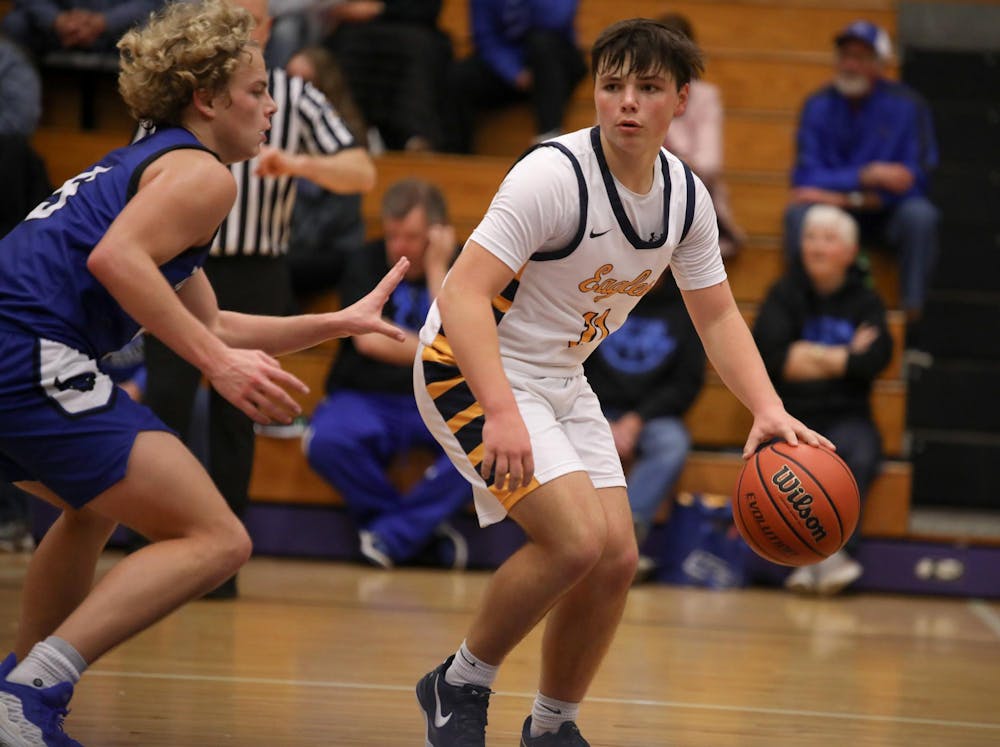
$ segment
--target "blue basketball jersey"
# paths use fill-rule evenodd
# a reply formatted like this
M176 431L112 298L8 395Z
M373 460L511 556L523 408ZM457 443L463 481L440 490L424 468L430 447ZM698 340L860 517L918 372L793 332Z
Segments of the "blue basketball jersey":
M97 359L126 345L141 329L85 266L90 253L135 193L146 166L171 150L190 148L207 150L189 131L179 128L166 128L141 141L111 152L102 160L66 182L0 241L0 327L19 329L35 337L61 342ZM159 268L175 289L203 265L211 244L188 249Z

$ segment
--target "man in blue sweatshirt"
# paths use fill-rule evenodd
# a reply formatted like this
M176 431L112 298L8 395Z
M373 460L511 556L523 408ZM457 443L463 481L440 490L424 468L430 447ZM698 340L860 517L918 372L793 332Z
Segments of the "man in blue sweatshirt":
M449 110L446 119L446 149L453 152L472 153L476 114L480 111L504 107L516 101L529 100L535 117L536 142L561 135L564 115L575 88L587 71L586 60L578 47L574 24L580 0L471 0L469 6L474 48L473 54L453 66L449 82Z
M866 20L852 22L835 37L837 52L836 75L832 83L810 96L803 107L797 138L797 159L792 176L792 198L785 214L785 252L791 260L799 257L802 220L811 204L829 204L849 211L860 223L862 244L873 240L887 245L899 254L901 302L910 320L920 316L937 253L939 213L927 196L930 171L937 165L938 157L930 112L921 96L903 84L883 78L884 67L892 52L887 32Z

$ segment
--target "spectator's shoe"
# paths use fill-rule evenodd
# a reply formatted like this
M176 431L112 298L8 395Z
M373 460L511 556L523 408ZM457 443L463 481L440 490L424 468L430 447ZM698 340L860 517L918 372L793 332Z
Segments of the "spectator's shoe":
M12 653L0 665L0 745L7 747L83 747L80 743L70 738L62 729L63 721L68 713L67 705L73 694L73 685L67 682L43 689L10 682L6 679L17 663Z
M425 747L485 747L485 730L487 723L487 709L492 691L488 688L466 684L459 686L447 684L445 674L455 656L450 656L445 662L424 676L416 685L416 695L426 721L426 738Z
M0 522L0 552L16 553L29 552L33 551L35 547L34 539L26 522L18 520Z
M361 530L359 533L360 549L361 554L368 563L374 566L389 570L394 567L394 562L387 547L379 536L374 532L367 530Z
M651 580L656 572L658 565L655 559L648 555L640 554L638 560L635 574L633 580L633 585L641 584Z
M806 594L813 594L817 592L818 588L818 574L816 565L809 565L800 567L796 569L785 578L784 587L797 593Z
M234 575L217 587L203 596L203 599L210 600L232 600L238 598L237 577Z
M435 530L435 544L438 563L443 567L458 570L463 570L468 567L469 555L468 543L462 534L448 522L442 522Z
M863 573L863 567L845 552L841 550L815 566L817 577L817 592L822 595L830 596L838 593L859 579Z
M280 439L293 439L302 437L305 433L309 425L308 420L305 416L298 416L290 423L272 423L266 424L254 423L254 430L255 434L271 438Z
M527 716L523 726L520 747L589 747L589 743L583 738L577 725L570 721L562 723L557 733L545 733L534 738L530 737L531 716Z

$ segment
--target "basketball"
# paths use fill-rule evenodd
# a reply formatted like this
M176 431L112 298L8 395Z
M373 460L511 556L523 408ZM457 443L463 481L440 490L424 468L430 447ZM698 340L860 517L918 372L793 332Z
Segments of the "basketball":
M775 563L790 566L808 565L819 562L841 549L854 532L860 516L860 496L855 479L847 465L831 450L802 444L792 446L782 440L763 445L745 464L739 475L733 507L734 522L743 539L759 555Z

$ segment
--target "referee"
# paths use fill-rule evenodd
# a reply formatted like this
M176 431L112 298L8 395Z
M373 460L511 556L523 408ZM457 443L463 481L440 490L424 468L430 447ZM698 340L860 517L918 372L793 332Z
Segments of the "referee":
M365 150L355 146L354 138L323 95L309 84L277 67L269 72L269 90L278 106L266 144L252 160L230 165L238 190L233 209L220 228L204 268L216 292L221 309L253 314L284 315L291 304L290 282L286 258L297 177L303 177L337 193L368 192L375 184L375 166ZM254 453L254 434L252 421L213 390L210 395L208 447L209 473L235 514L241 517L248 503L248 489ZM166 424L183 436L188 434L194 399L201 380L199 372L151 336L145 349L148 378L145 402ZM251 12L257 24L252 37L265 48L271 25L267 0L230 0ZM232 598L238 595L235 576L209 595L218 598Z

